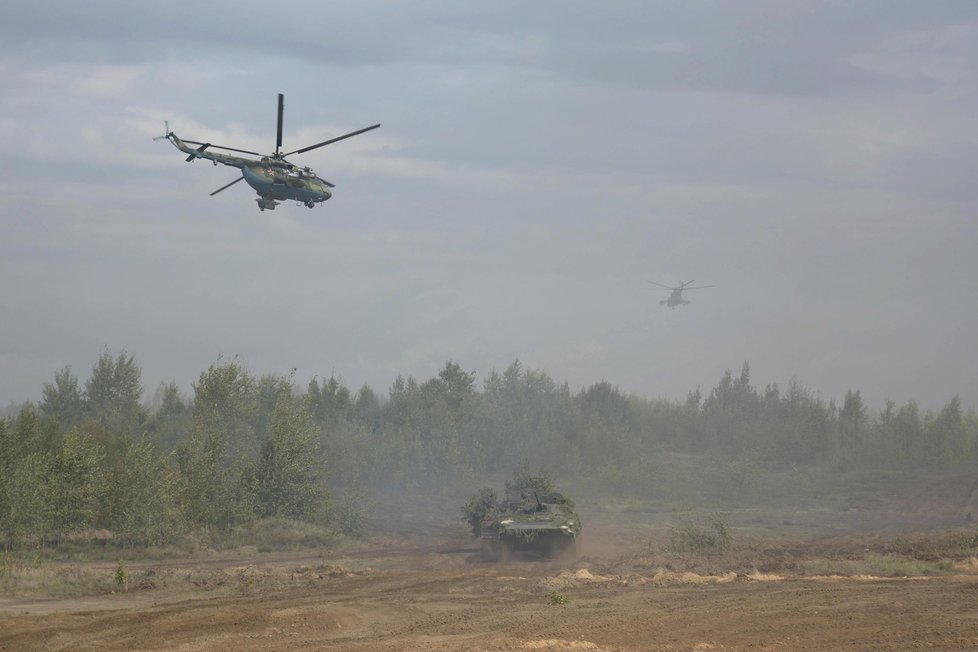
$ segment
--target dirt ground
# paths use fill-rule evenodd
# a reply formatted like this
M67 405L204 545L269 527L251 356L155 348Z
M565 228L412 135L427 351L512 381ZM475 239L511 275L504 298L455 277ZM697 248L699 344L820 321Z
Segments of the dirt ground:
M400 513L400 530L324 550L283 553L240 552L220 558L131 563L128 592L69 599L18 595L0 596L0 650L377 650L978 650L978 560L960 560L941 574L901 577L866 574L816 575L810 569L862 563L884 553L888 541L969 525L960 510L970 498L970 489L952 500L938 501L891 492L859 505L728 510L735 549L719 555L678 555L662 552L661 535L676 518L676 509L650 502L580 503L585 530L579 559L562 563L527 558L504 564L484 562L461 524ZM88 571L111 573L115 564L89 564Z

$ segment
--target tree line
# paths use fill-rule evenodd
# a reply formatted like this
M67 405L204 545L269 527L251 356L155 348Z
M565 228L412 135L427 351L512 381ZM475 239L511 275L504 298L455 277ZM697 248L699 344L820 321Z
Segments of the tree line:
M857 390L848 391L841 403L824 399L800 384L753 386L746 362L738 376L727 371L709 392L692 391L685 400L652 399L624 393L604 380L576 391L540 370L527 369L518 361L476 383L476 374L449 360L432 379L396 378L383 396L367 385L353 390L334 376L299 386L292 377L252 374L237 360L215 362L199 374L189 398L173 383L163 384L147 399L135 356L104 352L83 384L67 366L44 384L40 401L24 404L14 416L0 420L0 545L38 546L95 530L109 531L116 545L162 545L189 533L220 534L262 519L283 518L328 525L337 523L330 492L369 489L423 491L448 483L475 485L476 478L509 476L515 469L532 467L575 477L610 478L643 491L668 471L655 462L665 453L694 455L762 471L804 467L963 469L978 462L978 418L954 397L939 411L922 410L913 402L870 410Z

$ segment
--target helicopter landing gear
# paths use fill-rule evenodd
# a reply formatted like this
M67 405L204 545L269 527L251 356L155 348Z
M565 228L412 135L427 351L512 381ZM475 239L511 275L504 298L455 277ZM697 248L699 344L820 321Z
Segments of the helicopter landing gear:
M310 209L314 208L315 204L313 201L310 200L305 202L305 206Z
M259 197L256 201L261 211L268 209L273 211L278 203L274 199L263 197Z

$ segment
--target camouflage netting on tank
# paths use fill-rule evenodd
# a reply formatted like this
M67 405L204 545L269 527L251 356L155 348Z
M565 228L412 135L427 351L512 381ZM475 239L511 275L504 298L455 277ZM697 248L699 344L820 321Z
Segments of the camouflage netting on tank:
M554 490L552 482L545 476L532 476L517 471L513 481L506 483L505 497L500 500L492 488L483 488L462 507L463 516L472 529L473 536L480 537L491 544L500 544L501 552L532 549L548 555L572 550L581 527L573 502Z

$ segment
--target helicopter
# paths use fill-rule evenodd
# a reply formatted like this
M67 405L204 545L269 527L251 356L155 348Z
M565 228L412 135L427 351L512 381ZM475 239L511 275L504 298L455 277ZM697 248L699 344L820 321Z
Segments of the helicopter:
M696 281L691 280L686 282L680 281L678 286L672 287L651 281L647 281L652 284L671 291L670 296L658 303L665 305L673 309L677 306L691 304L689 300L683 299L682 292L686 290L699 289L714 287L716 285L692 286L691 284Z
M281 201L294 200L310 208L331 198L334 184L321 178L309 167L300 167L286 160L287 156L304 153L380 127L380 123L286 153L281 153L282 145L284 95L279 92L276 148L273 154L263 155L257 152L195 141L181 139L169 129L169 125L165 121L165 134L152 140L169 140L178 149L187 154L186 162L202 159L210 160L215 166L220 164L241 169L240 177L209 194L213 196L244 179L259 195L257 202L261 211L274 209ZM208 149L219 149L258 156L258 160L210 151Z

